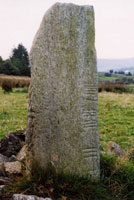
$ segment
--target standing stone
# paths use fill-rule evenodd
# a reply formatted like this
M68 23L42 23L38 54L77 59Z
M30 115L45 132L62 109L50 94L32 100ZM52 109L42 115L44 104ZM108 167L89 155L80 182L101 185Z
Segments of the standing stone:
M31 65L31 76L30 99L28 115L27 138L27 143L29 151L29 160L32 159L37 162L39 166L45 170L51 165L59 172L69 173L83 176L87 175L93 179L99 179L99 143L97 117L97 90L98 84L97 80L96 57L96 53L94 45L95 36L94 23L94 12L92 6L80 6L72 4L60 3L56 3L53 7L48 10L44 17L34 40L30 55Z

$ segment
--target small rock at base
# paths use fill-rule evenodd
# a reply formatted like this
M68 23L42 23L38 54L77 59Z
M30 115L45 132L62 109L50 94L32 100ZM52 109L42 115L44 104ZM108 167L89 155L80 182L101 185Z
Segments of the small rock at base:
M17 155L17 159L20 161L24 161L26 157L27 148L25 144L20 151L19 151Z
M9 160L9 158L8 157L1 154L0 155L0 162L8 162Z
M16 162L8 162L4 163L5 171L8 175L15 174L20 174L21 172L22 166L21 168L21 163L18 161L14 161Z
M11 162L18 161L17 157L14 155L13 155L9 158L9 162Z
M5 156L10 157L13 155L16 155L20 150L23 146L24 142L23 144L23 141L21 141L20 137L17 136L17 133L16 135L11 132L12 133L8 133L0 142L0 153ZM22 133L21 135L23 135Z
M18 194L14 194L12 199L15 200L53 200L50 198L42 198L32 195L26 195Z
M126 152L124 152L126 151L119 146L119 145L114 142L110 141L107 146L108 151L117 155L118 156L124 156Z

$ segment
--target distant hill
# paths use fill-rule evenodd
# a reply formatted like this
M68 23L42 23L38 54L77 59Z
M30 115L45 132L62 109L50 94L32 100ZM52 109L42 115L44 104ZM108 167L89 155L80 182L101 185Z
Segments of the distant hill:
M101 72L106 72L110 70L111 69L115 70L113 71L118 71L120 70L125 71L127 70L131 72L132 73L134 73L134 58L130 58L128 59L99 59L97 60L98 64L97 63L98 67L98 71Z

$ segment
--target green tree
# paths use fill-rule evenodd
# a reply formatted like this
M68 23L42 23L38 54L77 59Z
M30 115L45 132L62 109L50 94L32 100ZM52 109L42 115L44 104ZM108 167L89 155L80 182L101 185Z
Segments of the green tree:
M111 77L111 73L106 72L104 75L104 76L109 77Z
M0 70L2 67L4 62L1 56L0 57Z
M12 54L10 58L6 60L3 60L1 56L0 57L0 74L15 75L19 75L30 76L30 72L29 59L28 53L25 47L21 44L20 43L16 49L15 47L12 51Z
M15 67L12 63L9 59L4 61L0 64L0 72L1 74L12 75L19 75L19 71L16 67L16 65Z
M109 70L109 73L112 74L113 72L113 70Z
M19 44L18 47L13 49L12 52L12 57L11 55L10 59L12 63L19 71L19 75L30 76L30 71L29 62L29 58L28 53L25 47L21 44Z
M28 67L29 63L29 60L28 53L25 47L21 44L19 44L18 47L13 49L12 52L11 60L14 59L19 59L23 65L27 65Z
M0 64L4 63L3 62L3 60L1 56L0 57Z

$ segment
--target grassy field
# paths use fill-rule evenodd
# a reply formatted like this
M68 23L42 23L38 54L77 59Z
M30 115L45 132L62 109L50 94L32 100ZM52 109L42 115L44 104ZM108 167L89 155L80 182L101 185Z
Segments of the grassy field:
M109 140L110 141L114 141L120 145L127 150L134 147L134 94L122 94L103 92L104 93L99 93L99 125L100 143L105 147Z
M123 160L119 160L113 155L105 153L106 154L101 154L101 177L100 182L96 183L92 183L87 179L76 177L61 177L60 175L52 177L52 175L50 174L45 177L44 174L41 178L40 175L42 174L34 173L34 176L29 179L29 177L25 176L20 179L15 180L13 184L8 187L5 191L7 195L11 196L15 193L33 194L44 197L49 196L53 199L60 200L66 199L75 200L103 200L132 200L134 196L133 187L134 189L134 166L133 162L129 161L123 162ZM100 141L105 151L106 144L110 141L115 141L125 149L128 150L134 147L134 94L125 94L109 93L103 92L99 94L99 127ZM28 100L28 94L23 89L19 91L15 89L10 93L4 93L0 88L0 139L7 133L14 130L26 128L26 123Z
M134 94L119 94L115 93L101 92L103 93L99 93L99 128L100 142L103 146L105 148L108 141L114 141L120 145L127 150L134 147ZM9 93L4 93L0 88L0 138L1 138L7 133L10 131L18 129L26 128L27 107L28 105L28 94L24 90L20 91L14 89L13 92Z
M104 75L106 74L103 72L98 72L98 75L99 81L112 81L118 79L124 79L122 78L127 79L134 79L134 76L128 76L124 74L116 74L114 73L110 75L112 76L108 77Z
M14 130L18 129L22 129L26 127L27 107L28 101L28 93L25 92L25 90L19 91L19 89L14 91L10 93L3 93L2 89L0 89L0 138L1 138L7 133Z
M30 77L23 76L19 76L7 75L0 74L0 85L4 91L10 91L14 88L24 88L24 87L28 88L30 84Z

